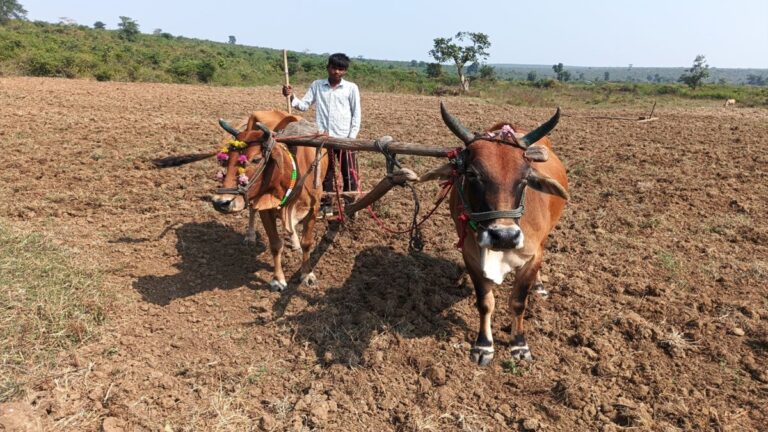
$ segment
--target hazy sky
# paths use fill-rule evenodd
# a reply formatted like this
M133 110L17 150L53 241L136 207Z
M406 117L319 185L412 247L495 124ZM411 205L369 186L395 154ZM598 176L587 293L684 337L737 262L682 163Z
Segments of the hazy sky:
M86 26L102 20L109 29L115 29L121 15L137 20L142 32L149 33L158 28L175 35L225 42L233 34L239 44L317 53L344 52L353 57L398 60L430 60L428 53L435 37L449 37L460 31L488 33L491 43L489 63L542 64L562 63L575 66L656 66L665 67L690 66L696 54L704 54L710 66L724 68L768 68L768 0L552 0L546 1L420 0L327 0L321 1L299 0L244 1L238 0L150 0L113 1L109 0L17 0L28 10L28 19L57 22L64 16Z

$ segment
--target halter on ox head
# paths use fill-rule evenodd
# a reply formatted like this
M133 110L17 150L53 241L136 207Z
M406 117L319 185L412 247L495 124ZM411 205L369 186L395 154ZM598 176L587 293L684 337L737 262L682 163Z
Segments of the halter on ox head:
M240 211L248 207L248 202L260 189L262 182L269 181L272 170L266 170L275 141L269 128L257 122L248 125L247 129L241 132L222 120L218 120L221 126L235 138L217 153L217 158L225 170L218 176L222 181L222 187L217 189L212 199L212 204L217 211L224 213L232 213Z
M514 134L509 125L502 123L492 127L488 133L474 135L449 113L441 101L441 115L446 125L466 145L453 162L459 177L456 181L463 218L468 216L469 224L477 231L477 242L480 247L495 250L521 249L524 245L524 237L519 221L525 210L525 193L527 188L568 199L568 194L564 187L554 179L539 171L531 162L545 162L548 158L547 148L541 145L533 146L555 127L559 119L560 112L559 108L552 118L526 135Z

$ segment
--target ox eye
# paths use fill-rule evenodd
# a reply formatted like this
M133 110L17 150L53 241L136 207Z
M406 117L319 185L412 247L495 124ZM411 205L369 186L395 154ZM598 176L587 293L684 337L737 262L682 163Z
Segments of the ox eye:
M480 175L474 170L472 169L468 169L465 174L468 179L474 181L480 181L481 179Z

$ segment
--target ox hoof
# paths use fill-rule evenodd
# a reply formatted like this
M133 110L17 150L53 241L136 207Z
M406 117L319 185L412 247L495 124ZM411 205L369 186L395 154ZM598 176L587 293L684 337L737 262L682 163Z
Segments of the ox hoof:
M287 288L287 284L276 279L274 279L269 283L270 287L271 290L277 292L281 292Z
M534 286L534 292L542 298L544 299L548 299L550 294L550 292L544 288L544 284L538 283Z
M311 272L301 277L301 280L303 284L309 287L311 287L316 286L317 282L317 279L313 272Z
M521 360L532 361L533 359L530 350L527 345L525 346L517 346L513 347L511 351L511 355L512 359L517 360Z
M490 365L493 359L494 351L492 347L482 347L474 346L470 351L470 358L472 362L482 367L485 367Z
M296 238L289 236L287 236L283 238L284 244L287 244L288 248L293 251L296 251L301 249L301 245L297 237Z
M255 233L252 235L246 235L243 240L243 244L248 245L253 245L257 243L257 241Z

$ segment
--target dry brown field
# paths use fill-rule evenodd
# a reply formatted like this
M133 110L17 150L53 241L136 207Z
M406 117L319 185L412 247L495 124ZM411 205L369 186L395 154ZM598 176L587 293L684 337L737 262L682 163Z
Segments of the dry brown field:
M572 199L547 245L543 272L551 298L532 297L526 321L534 362L509 362L508 285L498 288L494 330L497 342L495 363L484 369L469 362L468 350L479 326L471 283L462 276L461 259L446 206L424 225L425 250L409 254L407 237L384 233L366 213L347 224L319 223L314 258L319 287L298 286L295 276L284 293L270 292L271 262L261 227L256 247L243 245L247 215L221 216L210 205L216 167L213 159L159 171L149 161L159 156L214 150L222 134L215 121L220 117L235 121L252 110L284 107L279 89L116 83L56 79L0 78L0 223L19 231L40 233L74 253L79 263L104 274L102 290L110 294L105 323L96 336L60 354L45 368L3 369L25 388L10 402L24 408L27 421L45 430L204 431L282 430L405 431L758 431L768 429L768 110L711 106L657 108L658 121L646 123L589 119L584 116L635 116L648 108L563 108L567 115L551 135L555 151L567 165ZM460 144L440 121L437 97L363 92L363 139L391 135L398 140L447 147ZM529 129L549 118L555 109L499 105L476 99L447 97L448 109L474 131L505 119ZM404 228L412 208L410 192L401 188L383 199L377 209L387 224ZM381 155L361 154L365 183L369 187L385 174ZM406 165L420 173L444 161L406 156ZM431 207L439 186L417 185L423 211ZM285 266L288 275L298 272L300 253L286 251Z

